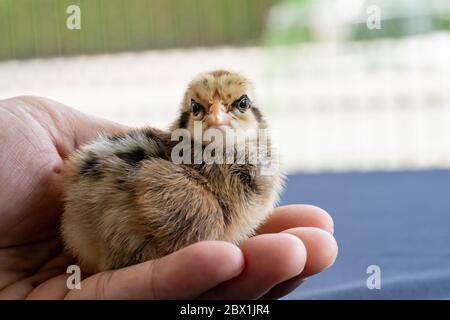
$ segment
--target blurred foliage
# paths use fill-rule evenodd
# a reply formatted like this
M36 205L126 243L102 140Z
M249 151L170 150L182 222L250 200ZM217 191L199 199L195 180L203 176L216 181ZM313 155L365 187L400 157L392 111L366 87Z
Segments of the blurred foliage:
M314 5L314 0L282 0L276 7L276 11L283 11L282 14L272 18L264 32L262 38L264 44L269 46L274 45L286 45L297 44L301 42L309 42L314 40L313 30L304 22L308 20L309 8ZM286 20L291 21L287 23L288 27L280 28L280 25L284 25ZM294 24L290 26L289 24Z
M291 44L320 40L324 34L330 34L331 39L336 32L336 40L357 40L374 39L382 37L398 37L438 30L450 30L450 0L359 0L362 8L350 20L340 21L337 17L333 6L341 5L341 10L348 7L357 0L350 1L348 6L345 1L327 0L0 0L0 60L67 55L144 50L149 49L227 45L253 45L262 42L268 45ZM364 22L367 18L366 7L373 4L379 5L382 9L382 28L378 30L369 30ZM81 7L81 30L70 30L66 28L67 7L73 4ZM330 30L321 30L324 20Z
M334 0L283 0L274 6L268 20L268 25L263 35L264 43L268 45L287 45L313 41L334 39L342 41L365 40L384 38L396 38L425 33L437 30L450 30L450 0L354 0L346 2L345 0L338 1ZM369 6L376 6L380 8L381 24L381 29L369 29L366 23L370 14L366 11ZM354 10L355 4L358 9Z
M264 44L268 46L287 45L294 45L303 42L311 42L315 40L311 29L307 28L295 28L287 30L283 30L282 32L276 31L269 31L264 34Z
M397 38L412 35L421 34L437 30L450 30L450 6L448 0L365 0L365 6L372 5L377 5L381 8L382 28L369 30L364 20L368 17L362 14L357 19L362 21L353 25L351 35L352 39L362 40L391 37L389 38Z
M219 45L227 44L242 45L254 44L258 41L262 32L266 14L276 0L72 0L0 0L0 59L40 57L59 55L88 54L157 48L185 47ZM70 30L66 28L67 7L74 4L81 7L81 30Z

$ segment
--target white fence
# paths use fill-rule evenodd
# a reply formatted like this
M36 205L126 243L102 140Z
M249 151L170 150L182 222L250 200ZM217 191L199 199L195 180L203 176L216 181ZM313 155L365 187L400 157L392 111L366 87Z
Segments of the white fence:
M193 75L210 69L227 68L241 72L252 78L256 88L259 104L269 119L281 145L286 167L290 170L320 171L325 170L360 170L450 167L450 34L438 33L411 38L351 43L318 43L286 48L227 48L176 50L21 61L0 62L0 98L28 94L44 96L57 100L83 111L131 125L151 125L163 127L174 119L185 85Z

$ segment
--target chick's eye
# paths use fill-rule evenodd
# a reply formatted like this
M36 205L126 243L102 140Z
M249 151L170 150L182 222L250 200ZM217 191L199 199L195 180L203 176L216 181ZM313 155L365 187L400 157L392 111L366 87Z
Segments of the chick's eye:
M250 107L250 102L247 96L245 95L238 100L237 106L240 111L243 112Z
M191 107L190 105L191 112L194 116L198 115L202 110L202 108L198 103L193 100L191 100Z

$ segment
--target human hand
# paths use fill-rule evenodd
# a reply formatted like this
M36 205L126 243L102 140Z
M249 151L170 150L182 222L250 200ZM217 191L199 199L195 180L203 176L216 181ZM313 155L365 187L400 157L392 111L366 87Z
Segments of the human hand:
M127 129L119 124L87 116L63 105L46 99L33 97L21 97L0 101L0 162L0 182L2 186L0 196L0 299L191 299L195 298L236 299L279 298L296 288L304 278L320 272L333 263L337 254L337 246L333 236L333 222L327 213L317 207L302 205L294 205L277 208L258 231L257 235L245 241L238 247L226 242L216 241L199 242L160 259L145 262L122 269L84 276L80 290L69 290L66 285L68 265L75 263L71 257L63 252L58 232L60 216L62 212L62 188L61 173L64 159L80 145L102 132L112 134Z

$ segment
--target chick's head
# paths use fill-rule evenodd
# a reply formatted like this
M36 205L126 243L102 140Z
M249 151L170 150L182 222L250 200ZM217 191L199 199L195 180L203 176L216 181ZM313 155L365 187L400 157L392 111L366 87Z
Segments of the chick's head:
M202 74L191 81L185 93L178 120L174 124L173 129L183 128L189 130L194 138L194 127L201 128L203 134L210 129L217 129L223 132L230 131L235 134L256 135L259 129L264 129L266 125L260 112L255 103L254 99L252 86L249 80L239 74L227 71L220 70Z

